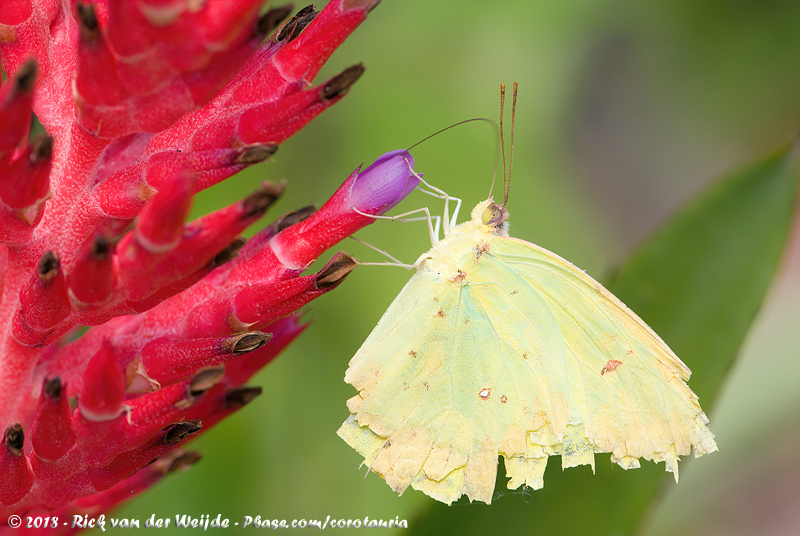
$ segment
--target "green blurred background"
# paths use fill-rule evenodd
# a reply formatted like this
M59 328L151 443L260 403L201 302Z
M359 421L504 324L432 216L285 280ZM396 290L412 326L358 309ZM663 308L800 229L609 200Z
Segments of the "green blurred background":
M384 0L323 69L318 82L353 63L364 62L368 69L346 98L281 147L273 162L258 166L197 197L195 215L240 199L265 179L289 181L286 195L273 210L273 216L307 204L322 203L360 162L371 162L386 151L406 147L450 123L473 117L498 118L498 83L520 81L510 208L511 234L551 249L602 280L665 218L720 174L793 137L800 122L800 3L789 1L526 1ZM355 391L342 380L348 362L409 276L405 269L360 266L341 287L307 308L313 323L306 333L250 383L264 386L264 395L193 444L205 458L190 471L171 476L115 514L139 519L220 513L236 521L247 515L278 519L372 518L413 520L432 500L411 488L399 499L379 477L358 468L359 458L334 432L348 414L344 403ZM796 327L800 309L800 250L797 231L789 256L716 406L709 413L721 452L681 465L681 484L669 483L646 534L797 534L800 530L800 337ZM494 162L496 133L489 125L474 123L451 130L414 149L416 166L431 183L464 200L462 221L476 202L487 197ZM423 223L377 222L358 236L410 264L430 245ZM427 205L437 214L442 208L432 199L414 192L395 212ZM366 261L384 260L366 247L349 240L340 247ZM547 487L528 496L507 494L496 501L534 501ZM579 515L580 507L563 498L564 516ZM533 517L519 531L537 532ZM451 515L476 506L456 504Z

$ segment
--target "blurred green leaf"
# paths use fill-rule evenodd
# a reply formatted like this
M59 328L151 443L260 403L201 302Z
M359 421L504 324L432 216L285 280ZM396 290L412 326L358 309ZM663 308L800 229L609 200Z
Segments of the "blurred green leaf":
M729 176L689 204L625 263L609 289L645 320L693 370L690 385L698 396L705 410L709 412L725 376L747 333L747 329L760 308L781 259L797 203L798 181L798 148L789 146Z
M655 329L694 372L690 384L704 407L708 412L757 312L761 306L779 264L797 204L798 184L798 149L791 146L719 181L715 186L686 206L624 264L609 288ZM663 466L646 462L641 469L625 471L604 461L605 454L598 459L596 476L592 476L588 467L559 471L560 459L551 460L544 489L529 493L509 492L489 506L479 504L446 506L433 502L426 512L409 524L412 534L437 534L444 530L461 534L512 533L523 528L540 535L580 534L605 535L625 535L635 533L666 476ZM505 477L498 477L497 490L505 490Z

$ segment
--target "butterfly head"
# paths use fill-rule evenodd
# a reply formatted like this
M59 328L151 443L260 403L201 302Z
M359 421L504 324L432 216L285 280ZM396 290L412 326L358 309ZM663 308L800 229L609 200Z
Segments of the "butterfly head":
M509 224L508 220L509 214L508 209L495 203L492 197L476 205L471 214L473 222L474 222L486 228L486 232L498 236L508 236Z

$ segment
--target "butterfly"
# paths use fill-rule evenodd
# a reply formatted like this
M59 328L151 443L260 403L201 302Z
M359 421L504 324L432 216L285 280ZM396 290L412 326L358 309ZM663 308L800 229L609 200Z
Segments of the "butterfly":
M395 492L402 493L409 485L448 505L462 496L491 504L500 454L504 458L509 490L524 485L539 490L549 456L560 456L563 469L588 463L594 469L594 453L610 453L611 460L626 469L639 467L641 458L661 462L678 478L678 458L694 451L695 457L718 450L708 420L686 382L691 371L644 321L590 276L552 252L508 234L508 209L489 198L473 208L470 221L445 229L445 236L414 263L415 272L350 362L344 379L359 391L347 404L350 414L337 433L360 454L369 470L380 475Z

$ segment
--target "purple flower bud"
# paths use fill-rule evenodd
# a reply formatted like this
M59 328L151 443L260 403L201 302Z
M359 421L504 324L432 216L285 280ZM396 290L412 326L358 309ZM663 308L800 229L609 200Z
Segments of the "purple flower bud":
M395 206L411 192L419 184L419 179L413 175L412 169L414 164L413 158L407 150L395 150L382 155L372 164L364 170L358 173L351 190L350 200L355 208L362 212L379 215L383 214Z

